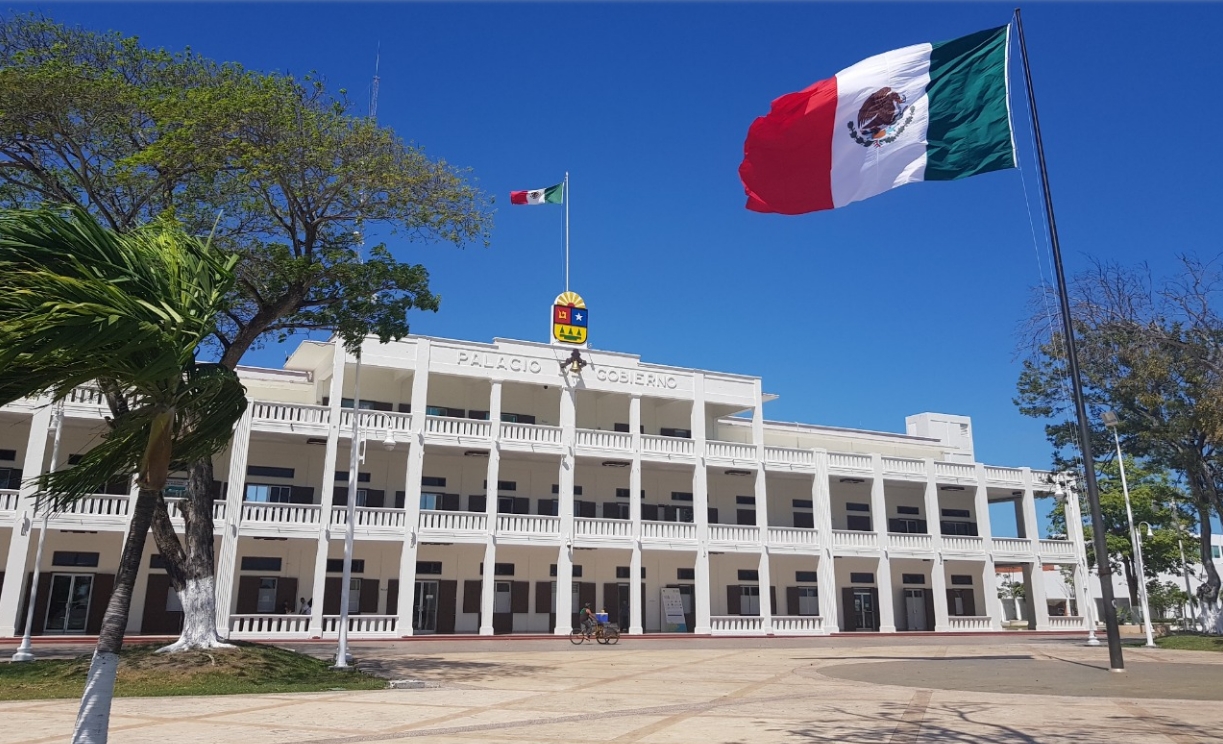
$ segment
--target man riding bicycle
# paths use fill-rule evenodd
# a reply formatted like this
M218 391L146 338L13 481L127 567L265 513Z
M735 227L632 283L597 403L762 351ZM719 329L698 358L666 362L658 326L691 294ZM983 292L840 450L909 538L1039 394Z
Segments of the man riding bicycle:
M579 612L579 622L583 632L587 635L593 633L597 625L597 621L589 603L586 603Z

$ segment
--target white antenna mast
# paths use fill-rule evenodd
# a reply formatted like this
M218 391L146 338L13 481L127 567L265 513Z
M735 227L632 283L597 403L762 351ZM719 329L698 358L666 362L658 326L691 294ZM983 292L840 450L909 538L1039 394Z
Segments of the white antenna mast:
M377 122L377 108L380 80L379 74L380 52L380 42L379 42L376 53L375 72L372 81L370 90L369 117L373 121Z

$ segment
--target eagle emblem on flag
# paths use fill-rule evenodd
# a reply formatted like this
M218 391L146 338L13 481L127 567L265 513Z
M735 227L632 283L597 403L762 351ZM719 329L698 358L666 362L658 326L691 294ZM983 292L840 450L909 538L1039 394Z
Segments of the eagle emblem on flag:
M852 120L847 123L852 138L859 144L865 147L880 147L896 140L914 118L914 108L907 105L907 100L904 94L889 87L884 87L871 94L860 108L856 123Z

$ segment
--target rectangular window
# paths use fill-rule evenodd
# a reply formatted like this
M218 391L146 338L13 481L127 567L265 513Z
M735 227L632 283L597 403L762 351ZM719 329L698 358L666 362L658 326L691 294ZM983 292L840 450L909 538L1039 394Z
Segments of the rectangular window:
M915 515L919 515L920 511L919 507L909 506L898 506L896 510L898 514Z
M976 528L975 523L944 520L940 522L941 533L945 535L971 536L976 535Z
M573 495L578 496L583 496L583 491L582 486L578 485L573 485ZM559 494L559 484L552 484L551 491L552 494Z
M743 585L739 587L740 593L740 616L758 616L760 603L760 587L753 585Z
M52 566L80 567L98 567L100 553L94 552L54 551L52 558Z
M603 507L603 518L608 519L616 519L625 520L630 519L630 505L625 503L613 502L604 502Z
M168 478L163 491L163 496L167 498L176 497L181 497L185 496L187 487L187 481L183 478Z
M273 613L278 609L275 604L278 580L273 577L261 578L257 598L257 605L256 609L258 613Z
M741 570L743 569L737 571L737 576L739 581L759 581L759 575L758 570Z
M798 605L797 609L800 616L814 616L819 615L818 587L797 587L798 601Z
M442 566L442 562L438 561L418 561L416 564L416 573L419 575L441 575L443 571Z
M1220 546L1212 546L1212 558L1216 560L1220 559L1223 555L1223 548Z
M527 424L534 425L536 422L536 417L533 415L508 412L503 412L501 415L502 422L511 423Z
M241 559L240 570L247 571L269 571L280 572L282 565L282 559L278 557L245 556Z
M582 577L583 571L582 566L576 564L571 566L572 571L571 576L574 578L578 578ZM556 564L550 564L550 571L549 575L553 577L557 577L557 568Z
M422 476L421 482L422 487L430 487L445 488L446 484L446 478L442 477L428 476Z
M630 566L616 566L616 579L630 579Z
M335 480L338 482L348 482L349 478L349 474L348 471L336 471L335 476ZM359 472L358 477L358 483L367 483L371 482L371 474L367 472Z
M897 533L904 533L915 534L920 532L918 520L908 519L898 519L891 520L890 531Z
M847 515L847 530L852 531L870 531L872 530L870 517L861 515Z
M902 575L902 583L912 585L923 585L926 583L924 575L920 574L912 574L906 573Z
M326 573L343 573L343 558L339 559L328 559L326 565ZM353 559L351 562L351 574L360 574L364 572L364 559Z
M693 494L685 492L671 492L671 501L680 501L693 502Z
M736 504L749 505L756 505L756 498L753 496L736 496Z
M615 496L618 498L630 498L630 490L627 488L616 488L615 491ZM644 500L646 493L642 488L640 496Z
M295 472L294 468L276 467L270 466L248 465L247 470L247 476L266 477L292 479Z
M515 573L515 564L511 563L495 563L494 568L494 575L499 576L513 576Z
M466 413L465 409L460 409L437 406L426 406L426 416L434 416L456 418L464 418Z
M559 501L556 499L538 499L537 512L540 515L559 516Z
M360 606L362 579L358 578L350 578L348 605L348 610L349 614L360 614Z
M247 484L245 489L244 500L248 502L263 503L287 503L291 501L292 487L287 485L253 484Z
M874 574L865 572L854 572L850 574L850 582L857 584L869 584L874 583Z
M420 510L437 510L440 508L441 498L442 494L434 493L428 493L422 492L420 496Z
M150 554L149 569L164 569L166 564L164 557L160 554Z
M801 583L816 583L818 579L818 575L816 571L796 571L796 582Z
M691 430L678 428L664 428L660 428L660 435L664 437L680 438L691 439Z
M973 583L973 577L970 575L951 575L950 582L953 585L966 585L971 586Z
M868 512L870 511L870 507L869 503L855 503L851 502L845 504L846 511Z
M497 581L494 585L494 613L498 614L511 612L511 582L505 581Z
M792 504L793 508L800 509L813 509L813 500L807 499L793 499Z
M504 481L498 480L497 485L498 491L516 491L516 481ZM483 483L484 490L487 490L487 479Z
M388 411L392 410L392 405L389 403L364 399L362 399L359 406L361 410L371 410ZM354 399L350 398L341 398L341 408L345 408L349 409L353 408Z
M943 517L964 518L970 518L971 516L970 510L966 509L945 509L941 509L941 514Z
M793 526L800 528L814 528L814 515L810 512L793 512Z
M486 421L490 419L490 415L489 411L468 410L466 418L474 420L481 420Z
M15 461L16 455L16 451L9 449L0 449L0 461Z
M677 580L695 580L695 568L677 568Z

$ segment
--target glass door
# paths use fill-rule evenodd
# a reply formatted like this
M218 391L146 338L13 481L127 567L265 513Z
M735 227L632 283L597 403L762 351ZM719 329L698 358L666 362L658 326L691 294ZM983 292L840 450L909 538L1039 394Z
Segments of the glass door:
M46 633L55 634L85 633L90 603L93 576L86 574L53 574L46 619L44 629Z
M856 626L859 630L873 630L877 628L875 603L872 589L854 589L853 593L854 599L854 609L857 621Z
M413 631L418 632L436 632L436 624L438 588L438 581L415 581L413 613Z

